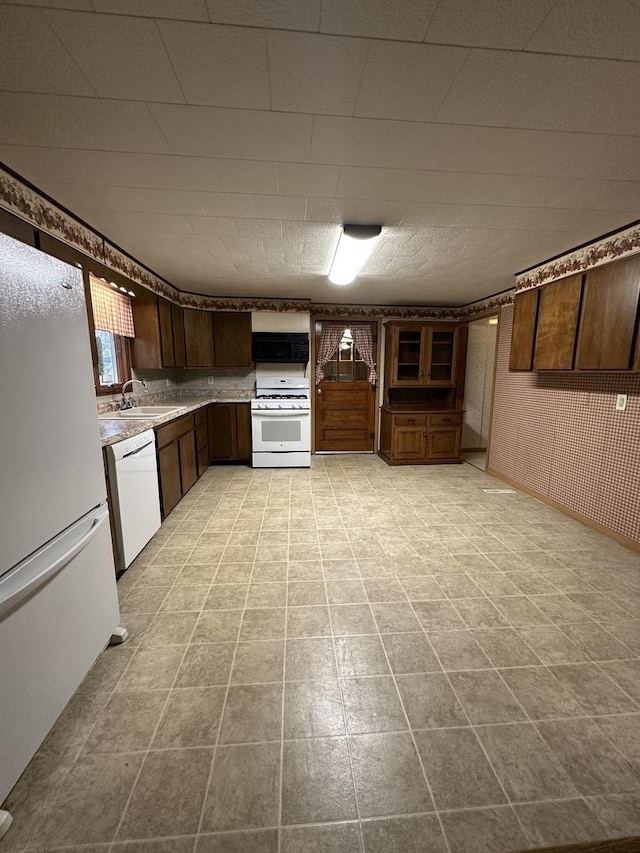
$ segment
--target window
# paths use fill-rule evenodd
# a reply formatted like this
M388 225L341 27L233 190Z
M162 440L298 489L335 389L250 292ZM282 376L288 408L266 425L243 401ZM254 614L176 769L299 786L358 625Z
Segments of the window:
M129 340L134 336L133 316L131 307L130 292L114 284L110 284L90 273L89 277L92 314L97 358L96 373L96 389L98 393L114 393L131 377Z
M324 366L325 379L329 381L349 382L358 381L367 381L369 370L353 343L352 331L346 328L337 351L333 358Z

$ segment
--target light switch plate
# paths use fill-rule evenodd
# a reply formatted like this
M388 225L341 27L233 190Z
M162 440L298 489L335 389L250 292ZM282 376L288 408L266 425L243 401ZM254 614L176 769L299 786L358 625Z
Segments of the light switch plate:
M208 385L213 385L215 381L215 378L212 376L208 376L207 379Z
M615 407L616 411L625 411L627 403L627 394L618 394L616 397L616 402Z

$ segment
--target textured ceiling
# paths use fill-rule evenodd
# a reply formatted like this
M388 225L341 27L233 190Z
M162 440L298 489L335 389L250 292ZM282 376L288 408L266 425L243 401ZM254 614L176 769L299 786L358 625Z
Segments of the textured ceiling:
M627 0L184 0L24 0L0 5L0 159L179 288L212 295L293 297L352 303L461 304L512 286L513 273L640 217L640 1ZM349 287L332 286L326 278L341 222L383 223L384 236L362 275Z

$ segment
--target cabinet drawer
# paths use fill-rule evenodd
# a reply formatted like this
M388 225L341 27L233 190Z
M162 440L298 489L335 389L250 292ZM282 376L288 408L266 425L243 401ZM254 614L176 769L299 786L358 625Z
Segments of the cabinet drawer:
M194 419L196 428L202 426L206 428L207 420L206 407L203 406L194 413Z
M439 415L430 414L428 418L429 427L438 426L459 426L462 421L462 416L458 413L452 413L448 414L437 414Z
M426 426L426 415L414 414L408 414L404 415L394 414L394 426Z
M162 447L186 432L194 429L194 422L193 415L187 415L176 419L163 426L159 427L156 432L157 442L158 448Z

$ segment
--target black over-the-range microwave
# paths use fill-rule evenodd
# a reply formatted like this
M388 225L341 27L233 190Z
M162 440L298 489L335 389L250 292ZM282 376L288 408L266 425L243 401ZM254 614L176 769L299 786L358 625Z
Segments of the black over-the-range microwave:
M253 332L252 337L253 362L290 363L302 363L306 364L309 360L309 336L305 333L279 333Z

